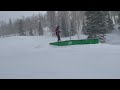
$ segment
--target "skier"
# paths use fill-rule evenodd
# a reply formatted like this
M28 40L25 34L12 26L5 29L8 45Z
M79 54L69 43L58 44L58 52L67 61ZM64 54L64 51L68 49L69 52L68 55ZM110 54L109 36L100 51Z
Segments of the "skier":
M58 41L61 41L60 37L60 33L59 26L57 26L56 30L55 28L56 35L58 39Z

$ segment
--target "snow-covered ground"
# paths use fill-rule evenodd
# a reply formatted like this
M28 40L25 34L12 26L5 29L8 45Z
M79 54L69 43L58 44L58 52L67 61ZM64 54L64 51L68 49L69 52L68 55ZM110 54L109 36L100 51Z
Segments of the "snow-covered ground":
M22 36L24 37L18 36L8 37L4 38L0 38L0 78L3 79L31 79L97 79L119 78L120 80L120 36L116 36L113 34L107 36L108 43L106 44L85 45L67 46L60 47L54 46L50 46L49 43L51 42L55 42L57 39L55 37L43 36ZM110 38L111 39L119 44L113 44L113 42L110 42ZM62 38L62 40L69 40L69 38ZM81 35L81 39L86 37ZM72 37L72 39L77 39L77 37Z
M49 45L49 43L57 41L57 37L51 37L52 34L48 27L43 28L44 32L44 36L18 36L14 34L1 36L0 41L0 79L117 79L115 78L120 79L120 30L116 29L120 26L116 24L115 29L112 33L113 34L107 34L106 38L107 42L103 44L99 43L100 44L83 45L65 46L59 47L61 46L55 46ZM38 35L37 29L32 31L34 35ZM87 37L84 35L80 35L80 39L84 39ZM71 39L70 38L70 37L66 38L62 38L62 41ZM78 39L76 35L75 37L72 37L72 39ZM29 35L29 31L26 30L27 35ZM77 32L80 34L81 30Z

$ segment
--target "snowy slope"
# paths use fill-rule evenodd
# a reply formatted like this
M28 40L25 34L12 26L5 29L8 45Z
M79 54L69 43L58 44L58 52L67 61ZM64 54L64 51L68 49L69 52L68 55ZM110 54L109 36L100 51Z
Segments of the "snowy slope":
M95 78L120 78L120 45L101 44L91 45L82 45L72 46L60 47L50 46L49 43L51 42L55 42L57 39L55 37L41 36L26 36L22 37L14 36L15 37L0 38L0 78L9 79L9 78L16 79L16 78L21 79L28 79L26 78L33 79L37 79L35 78L44 79L62 79L69 79L67 78L73 79L80 78L84 79ZM70 38L62 38L62 40L67 40ZM77 37L73 37L71 38L77 39Z

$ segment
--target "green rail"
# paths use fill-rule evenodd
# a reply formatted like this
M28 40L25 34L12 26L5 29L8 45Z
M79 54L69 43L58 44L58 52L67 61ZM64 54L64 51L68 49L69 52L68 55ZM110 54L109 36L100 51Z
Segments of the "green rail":
M98 44L99 43L99 39L85 39L81 40L70 40L57 42L50 43L50 45L61 46L75 45L79 45L88 44Z

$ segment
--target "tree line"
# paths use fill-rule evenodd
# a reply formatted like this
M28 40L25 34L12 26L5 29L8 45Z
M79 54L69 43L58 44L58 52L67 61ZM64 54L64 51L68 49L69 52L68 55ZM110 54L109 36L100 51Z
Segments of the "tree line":
M55 37L55 31L54 31L57 26L59 25L61 30L62 31L61 36L66 37L71 35L71 36L75 35L82 26L81 26L82 24L81 23L84 15L84 11L46 11L48 12L44 15L38 14L39 15L34 15L30 17L23 17L22 19L18 19L14 21L13 22L10 18L8 23L2 22L0 24L0 36L6 35L13 34L17 33L22 36L31 35L43 35L44 31L45 26L46 27L49 27L50 31L53 37L54 35Z
M105 36L107 33L111 33L114 29L114 25L120 24L120 11L47 11L45 15L37 14L39 15L34 15L30 17L23 17L22 19L18 19L14 21L13 22L10 18L9 21L9 23L1 22L0 25L0 36L4 35L15 34L17 33L22 36L32 35L30 36L40 35L44 35L44 28L47 27L49 28L49 32L50 31L52 36L55 36L55 29L58 25L60 26L61 34L62 37L70 37L76 35L77 35L79 39L79 35L82 33L86 35L88 35L88 39L91 38L98 38L104 41L105 41Z

